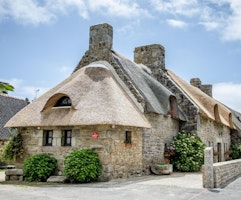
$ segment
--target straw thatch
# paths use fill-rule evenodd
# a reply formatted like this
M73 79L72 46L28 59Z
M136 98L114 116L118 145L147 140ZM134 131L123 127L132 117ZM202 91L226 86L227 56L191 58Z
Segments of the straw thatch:
M67 79L46 93L30 104L13 117L6 125L8 127L18 127L41 126L66 126L89 125L97 125L104 124L117 125L141 127L150 127L149 123L136 104L128 94L120 81L116 77L116 76L108 63L103 61L104 62L94 63L80 69L75 72ZM54 107L57 100L63 96L68 96L72 102L72 107Z
M232 119L232 114L230 110L222 104L213 98L209 96L196 87L191 85L173 73L172 71L168 70L168 74L173 81L181 88L194 103L198 106L199 112L202 116L209 119L217 122L231 128L235 128L234 127Z
M146 66L141 64L137 64L125 58L113 50L113 56L120 67L128 76L134 85L138 90L142 96L145 100L146 106L146 112L161 114L165 115L170 109L170 96L175 97L175 94L174 94L166 88L158 81L154 78L153 78L151 70ZM186 121L186 118L180 108L178 108L178 118L183 121Z

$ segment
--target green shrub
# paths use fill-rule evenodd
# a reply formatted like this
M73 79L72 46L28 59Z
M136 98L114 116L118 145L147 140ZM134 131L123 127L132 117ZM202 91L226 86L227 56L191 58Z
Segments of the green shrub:
M64 162L64 172L68 179L69 179L75 182L79 182L83 183L90 182L97 180L102 171L102 167L97 153L94 152L90 149L85 149L81 150L76 150L70 153L66 158Z
M171 145L174 149L175 154L171 156L171 162L178 171L188 172L195 171L199 171L201 167L204 162L204 150L205 146L202 142L200 138L195 134L194 134L182 132L177 134L177 136L173 138L173 141Z
M23 140L21 135L20 134L16 134L18 135L11 137L10 141L5 145L3 150L2 159L4 161L12 161L16 159L17 158L21 158L23 154L24 150L23 149Z
M239 144L233 144L231 147L232 154L231 152L230 157L233 159L240 159L241 157L241 145Z
M47 180L50 176L54 174L54 173L57 168L57 162L56 158L50 156L46 154L38 154L27 158L24 162L23 169L25 180L30 182L34 181L43 182Z

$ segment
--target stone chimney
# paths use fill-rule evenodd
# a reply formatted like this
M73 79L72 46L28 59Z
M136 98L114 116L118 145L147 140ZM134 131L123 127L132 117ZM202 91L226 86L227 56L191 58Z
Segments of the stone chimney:
M198 78L193 78L190 80L190 84L198 88L205 93L211 97L212 97L212 86L213 85L209 84L202 85L201 80Z
M160 73L160 69L163 70L165 70L165 48L161 45L157 44L154 44L145 46L137 47L136 47L134 51L134 62L138 64L143 64L149 67L151 70L154 76L157 78L159 73Z
M101 24L95 25L90 27L89 47L89 50L95 50L96 52L96 49L103 49L105 48L110 49L112 48L113 38L113 30L112 26L106 23Z

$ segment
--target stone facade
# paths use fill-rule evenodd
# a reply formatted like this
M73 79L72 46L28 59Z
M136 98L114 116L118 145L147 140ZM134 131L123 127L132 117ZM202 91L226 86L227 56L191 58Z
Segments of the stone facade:
M221 125L216 122L209 120L201 116L198 117L198 122L197 133L207 147L213 147L215 151L218 151L218 162L225 161L225 157L224 155L228 150L231 144L231 141L230 130L228 127Z
M218 161L224 161L225 159L224 154L230 146L231 142L230 133L231 133L231 129L214 121L209 120L203 117L199 114L198 109L194 102L186 95L183 92L170 78L165 71L165 67L161 64L164 62L165 49L161 46L155 45L149 45L135 48L135 54L134 56L135 62L141 63L152 67L149 67L154 75L158 81L162 83L165 87L175 94L178 104L188 120L185 122L179 122L179 131L183 130L194 133L197 133L202 140L206 146L211 146L219 152ZM212 97L212 85L202 85L200 78L194 78L190 80L190 84L198 88L207 94ZM153 119L149 120L153 122ZM170 131L167 133L170 134Z
M179 129L179 121L167 116L154 114L150 114L146 115L148 119L151 123L152 127L151 129L144 129L143 134L143 170L144 174L149 174L150 172L150 164L155 163L157 163L163 161L164 157L163 158L165 148L165 144L169 146L172 140L172 139L177 133Z
M45 128L40 130L31 128L20 130L24 140L25 157L41 153L46 153L57 158L58 162L59 171L59 175L63 174L63 168L65 156L74 150L79 149L89 148L94 150L98 154L102 164L103 170L102 176L104 179L121 178L127 177L138 174L142 174L142 130L139 128L128 127L112 126L114 127L102 125L102 126L71 127L43 127ZM69 129L71 128L72 132L72 137L71 146L61 146L61 130ZM49 130L53 130L53 142L52 146L43 146L43 130ZM124 142L125 138L125 134L127 130L131 132L132 136L131 141L131 147L126 147ZM95 131L99 133L99 136L97 140L92 138L92 132Z

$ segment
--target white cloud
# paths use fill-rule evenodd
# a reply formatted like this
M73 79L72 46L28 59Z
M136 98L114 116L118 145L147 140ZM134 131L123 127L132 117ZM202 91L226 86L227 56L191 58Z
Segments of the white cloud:
M183 21L179 20L172 19L168 19L167 22L169 25L177 28L183 28L187 27L187 23Z
M227 22L225 27L222 33L223 38L226 40L241 40L241 12L240 14L241 6L241 1L235 0L229 0L230 2L230 9L232 10L232 14L227 18Z
M196 15L200 12L199 3L198 5L198 0L167 0L169 1L163 0L151 0L151 4L156 10L160 12L164 12L169 13L175 15L180 15L190 17Z
M222 83L214 84L213 87L213 97L222 103L231 108L241 113L241 92L240 87L241 89L241 84L236 84L231 82L229 83Z
M88 10L87 6L84 0L49 0L47 1L46 2L46 6L49 10L57 15L58 12L62 13L67 14L73 10L70 9L77 10L79 15L83 18L85 19L89 17Z
M129 18L139 16L139 17L143 16L145 17L149 17L151 16L148 12L148 11L140 7L135 1L123 0L115 1L117 0L109 0L93 1L89 0L90 9L93 11L98 11L99 13L106 14L113 16L117 16Z
M16 1L6 0L0 0L0 21L5 19L10 18L14 19L17 23L26 24L30 24L37 25L43 23L49 23L57 19L60 14L68 15L70 12L77 11L79 15L84 19L89 18L92 13L94 14L99 13L103 15L107 15L117 17L131 18L136 17L149 17L151 16L146 9L141 8L139 4L134 1L128 0L118 0L120 1L112 0L104 0L100 1L86 0L20 0Z
M1 0L0 3L0 11L4 12L0 15L0 19L7 18L12 18L16 21L23 24L34 24L34 25L42 23L48 23L53 20L54 20L55 16L45 7L40 6L37 2L37 1L30 0L26 0L22 1L21 0L17 1Z

